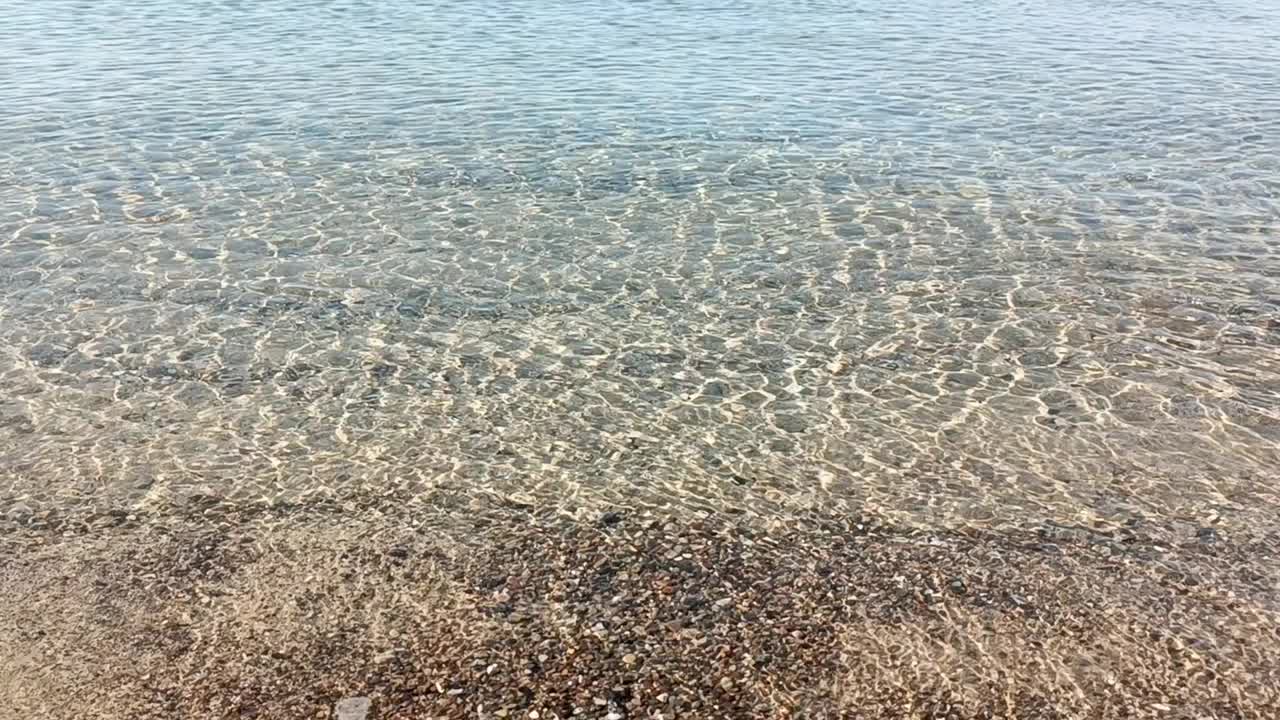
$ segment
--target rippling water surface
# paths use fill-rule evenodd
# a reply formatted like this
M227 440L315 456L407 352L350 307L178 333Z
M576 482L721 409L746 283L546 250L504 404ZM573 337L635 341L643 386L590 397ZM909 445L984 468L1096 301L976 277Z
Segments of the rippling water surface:
M0 507L17 523L51 513L155 511L210 495L236 503L424 497L435 489L571 507L638 506L775 514L813 506L892 513L911 521L1005 525L1034 520L1104 524L1265 516L1280 504L1280 4L1259 1L979 2L416 2L106 0L0 4Z

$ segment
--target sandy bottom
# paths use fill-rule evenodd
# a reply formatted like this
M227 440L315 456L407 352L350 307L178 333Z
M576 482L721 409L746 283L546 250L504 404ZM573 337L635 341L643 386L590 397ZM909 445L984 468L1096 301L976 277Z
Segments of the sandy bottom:
M343 698L369 697L368 718L568 718L1280 718L1280 574L1275 537L1234 538L1205 527L1175 542L1054 527L1020 533L930 532L814 516L776 527L742 526L727 518L674 519L619 512L573 521L508 507L500 511L409 516L309 512L128 521L89 532L8 532L0 540L0 716L28 718L327 718Z

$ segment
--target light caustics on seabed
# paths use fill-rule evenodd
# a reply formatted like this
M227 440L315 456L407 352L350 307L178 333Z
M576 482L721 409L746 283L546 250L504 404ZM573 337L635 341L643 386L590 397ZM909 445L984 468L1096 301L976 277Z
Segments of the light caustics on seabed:
M109 0L71 14L42 3L18 9L0 32L7 77L0 90L0 384L0 497L16 522L44 512L144 511L209 497L236 503L408 499L438 488L545 503L708 509L765 515L812 507L877 510L909 521L1014 524L1030 518L1106 523L1269 512L1280 454L1280 246L1277 242L1280 94L1276 10L1257 3L1096 3L1094 14L1047 6L1006 13L951 1L918 8L810 3L584 8L536 1L478 9L454 4L269 2L243 6Z

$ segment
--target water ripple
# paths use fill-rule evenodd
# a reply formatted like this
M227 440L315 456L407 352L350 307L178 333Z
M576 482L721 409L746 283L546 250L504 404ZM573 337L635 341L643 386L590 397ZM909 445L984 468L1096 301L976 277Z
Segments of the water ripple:
M0 31L0 107L0 430L1 506L21 522L51 507L157 507L208 492L251 503L381 489L397 497L442 485L572 506L604 502L773 514L815 505L892 513L910 521L1011 524L1037 518L1097 524L1274 515L1280 451L1280 145L1280 11L1261 3L1187 1L1090 3L1090 9L1021 3L694 3L108 2L10 7Z

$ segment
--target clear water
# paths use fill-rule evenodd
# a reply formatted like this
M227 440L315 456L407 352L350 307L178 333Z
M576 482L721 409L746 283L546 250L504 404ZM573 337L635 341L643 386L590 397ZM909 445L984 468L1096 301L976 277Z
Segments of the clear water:
M1280 8L1267 1L929 2L418 2L112 0L5 2L0 11L0 510L19 523L45 512L159 511L210 494L229 503L410 501L442 491L575 507L636 506L778 514L808 507L886 512L909 521L1004 525L1044 520L1103 524L1270 517L1280 506Z

